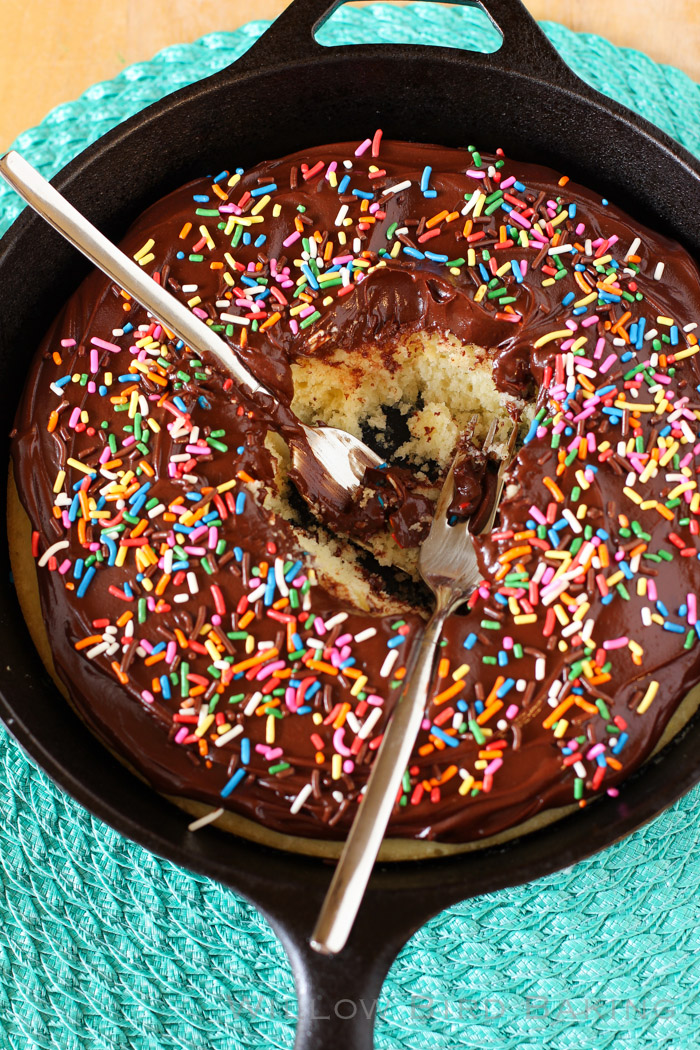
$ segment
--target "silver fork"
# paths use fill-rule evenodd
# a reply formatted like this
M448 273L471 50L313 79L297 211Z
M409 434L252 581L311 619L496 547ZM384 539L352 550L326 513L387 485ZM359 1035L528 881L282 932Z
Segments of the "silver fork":
M327 893L311 938L311 947L324 954L335 954L344 947L358 911L395 802L398 789L407 766L424 716L436 651L446 618L469 597L481 577L468 521L454 526L448 525L448 512L454 493L454 471L459 459L458 453L444 481L429 534L421 547L419 561L420 574L435 596L435 607L407 668L406 686L397 703L378 750L366 788ZM509 461L516 434L515 424L508 437L508 456L500 463L493 505L481 532L492 529L504 483L504 473ZM485 450L491 444L496 427L492 427L484 445Z
M278 398L254 377L227 343L177 299L158 284L99 231L23 158L13 150L0 158L0 174L33 209L84 255L194 351L210 353L234 378L240 389L248 396L269 408L278 404ZM346 432L334 427L304 425L289 409L283 413L281 407L277 414L282 420L279 429L289 447L294 468L306 481L301 495L314 507L318 503L325 508L345 503L357 494L367 468L377 466L383 461L368 446Z

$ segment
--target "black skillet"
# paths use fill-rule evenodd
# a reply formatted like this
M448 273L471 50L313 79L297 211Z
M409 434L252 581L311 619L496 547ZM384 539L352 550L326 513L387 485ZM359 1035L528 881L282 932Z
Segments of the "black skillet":
M655 127L586 86L567 68L518 0L486 0L482 5L504 35L503 47L492 55L436 47L369 45L322 48L312 34L338 5L337 0L295 0L259 42L231 67L174 94L132 118L88 148L53 180L56 186L114 240L148 204L190 178L233 164L245 166L319 143L364 138L380 125L387 137L493 149L501 145L512 157L549 163L617 201L638 218L680 240L700 259L700 167L693 157ZM372 1005L397 951L425 920L456 901L530 880L566 866L614 842L656 815L700 780L700 716L696 716L660 755L624 783L617 799L606 798L545 829L502 846L454 858L378 866L347 948L334 960L318 956L306 944L331 874L327 863L264 848L209 828L191 835L181 812L141 784L100 746L66 704L41 667L10 584L7 552L0 552L0 715L23 747L58 784L100 818L153 852L226 884L259 907L282 940L292 962L299 1000L297 1047L358 1050L372 1046ZM30 359L50 320L85 275L87 264L40 219L25 211L0 243L0 418L5 420L0 458L7 462L9 428Z

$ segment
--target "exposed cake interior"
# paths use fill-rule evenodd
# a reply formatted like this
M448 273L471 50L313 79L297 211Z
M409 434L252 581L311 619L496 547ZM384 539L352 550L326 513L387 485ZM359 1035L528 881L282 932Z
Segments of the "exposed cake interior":
M362 440L391 463L405 466L419 482L418 490L435 499L461 437L468 431L472 446L481 448L494 422L497 432L491 446L495 457L507 456L506 439L513 419L518 420L521 435L526 432L534 414L534 405L496 389L489 350L464 343L449 333L422 331L407 335L389 346L367 345L359 352L336 348L298 358L292 366L294 386L293 410L304 423L333 425ZM388 530L363 541L330 533L311 513L288 479L289 451L280 436L270 430L266 442L276 461L276 491L267 493L266 505L293 525L301 544L314 555L317 575L341 597L362 609L387 613L426 608L430 597L420 584L417 547L403 548Z

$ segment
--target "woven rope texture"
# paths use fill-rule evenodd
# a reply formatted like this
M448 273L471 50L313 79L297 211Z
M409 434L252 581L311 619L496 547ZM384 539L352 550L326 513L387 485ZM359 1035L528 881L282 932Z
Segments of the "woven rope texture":
M250 905L211 882L151 856L92 817L49 782L4 731L0 735L0 1048L73 1050L270 1048L292 1046L296 1008L290 967L270 928ZM483 897L449 909L425 926L402 952L387 979L378 1008L377 1047L446 1050L461 1045L504 1050L630 1050L696 1047L700 1008L700 858L695 856L700 828L696 813L700 792L694 791L651 825L596 858L528 886ZM169 92L230 63L250 46L267 24L256 21L233 33L211 34L194 44L172 47L51 112L42 124L18 137L15 146L48 177L115 124ZM552 23L544 30L566 60L586 81L643 114L700 156L700 88L679 71L656 64L639 52L620 50L597 36L576 35ZM387 5L340 10L321 32L324 44L373 41L459 44L477 48L489 39L474 10L418 4L406 10ZM17 197L0 185L0 233L20 211Z

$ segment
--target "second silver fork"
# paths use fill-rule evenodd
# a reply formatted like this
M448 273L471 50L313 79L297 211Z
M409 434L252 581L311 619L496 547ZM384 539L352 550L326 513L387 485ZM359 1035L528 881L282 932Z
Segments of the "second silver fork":
M421 547L419 565L420 574L435 596L435 606L419 644L414 650L406 674L407 684L396 705L378 750L368 782L313 932L310 945L322 954L335 954L344 947L358 911L395 802L398 789L407 766L424 716L436 652L445 621L469 596L481 577L468 523L452 526L448 525L448 511L453 498L456 457L442 487L429 535ZM504 472L509 460L508 456L501 461L493 504L481 533L492 528L502 491ZM510 453L517 430L514 425L507 443ZM494 435L491 431L485 443L485 449Z

